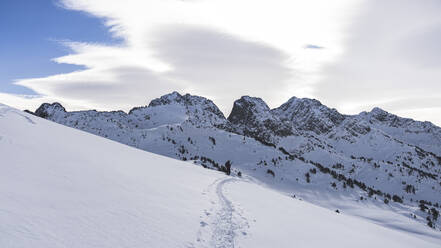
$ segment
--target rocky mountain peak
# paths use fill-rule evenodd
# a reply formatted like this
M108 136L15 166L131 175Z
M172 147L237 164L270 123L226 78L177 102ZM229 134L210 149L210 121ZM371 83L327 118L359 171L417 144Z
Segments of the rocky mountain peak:
M232 110L228 118L229 121L234 124L238 124L245 125L250 122L255 122L261 119L265 119L272 118L269 107L267 105L261 98L252 97L248 96L243 96L234 102Z
M358 115L371 123L375 123L388 126L390 127L399 128L406 128L406 127L418 125L418 123L424 124L422 122L418 122L408 118L403 118L388 112L378 107L374 107L370 112L363 112Z
M155 99L151 101L148 107L153 107L163 105L175 104L179 104L187 107L192 106L194 107L199 106L204 110L210 111L220 117L225 118L223 114L215 104L210 100L204 97L188 94L182 95L175 91Z
M53 116L55 113L60 112L65 113L66 111L64 107L59 103L57 102L55 102L51 104L49 103L44 103L35 111L35 115L39 116L40 117L45 118Z
M210 100L204 97L187 94L183 95L175 91L171 93L152 100L148 106L150 108L161 106L173 105L183 109L188 117L188 120L195 123L204 124L217 125L221 125L226 123L226 118L216 105ZM136 110L140 110L143 108L138 108L130 111L131 114Z
M271 112L282 120L284 120L292 122L295 128L308 131L312 131L318 134L328 133L330 130L339 125L345 120L345 116L341 114L335 109L328 108L319 101L314 99L292 97L291 99L277 108L272 110Z
M159 98L154 99L149 103L148 107L152 107L161 105L165 105L173 103L178 103L182 102L182 100L183 96L177 92L175 90L174 92L164 95Z
M386 120L394 117L395 116L382 109L378 107L375 107L367 114L374 118L380 121L386 121Z
M252 137L260 141L272 144L277 143L278 137L292 135L293 133L292 127L288 124L282 121L271 113L270 109L266 103L260 98L244 96L234 102L232 111L228 118L233 131L244 135Z

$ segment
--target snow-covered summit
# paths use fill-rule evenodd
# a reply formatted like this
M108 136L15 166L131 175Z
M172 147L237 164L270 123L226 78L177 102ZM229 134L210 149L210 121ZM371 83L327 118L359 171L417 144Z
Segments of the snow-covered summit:
M160 105L166 105L175 102L182 102L183 98L182 95L175 91L174 92L164 95L158 98L154 99L150 102L148 106L151 107L157 106Z
M419 146L440 156L441 156L441 128L428 121L418 121L408 118L404 118L388 112L380 108L376 107L369 112L363 112L354 117L360 120L364 120L374 127L381 130L390 135L400 140L416 146Z
M396 128L420 129L419 131L415 130L413 131L418 132L429 132L436 133L441 131L441 128L436 126L428 121L416 121L412 119L400 117L394 114L388 112L378 107L374 107L370 112L363 112L358 115L363 118L372 123L385 125Z
M210 100L206 98L198 96L188 94L182 95L175 91L160 97L153 100L149 103L148 107L137 107L130 110L129 114L134 115L140 115L147 113L151 110L155 108L161 109L166 112L168 108L174 109L181 112L185 115L187 120L195 124L197 123L200 125L220 125L225 124L226 120L223 114L215 104Z
M225 119L224 115L212 101L206 98L198 96L188 94L182 95L175 91L175 92L170 93L155 99L150 102L149 107L153 107L163 105L167 105L176 103L187 107L196 111L197 111L199 107L202 111L206 111L216 115L218 118Z
M325 134L335 127L341 124L345 120L345 116L341 114L336 110L327 107L317 100L315 99L293 97L279 107L272 110L273 114L278 116L280 119L292 122L295 127L302 130L311 131L317 134Z

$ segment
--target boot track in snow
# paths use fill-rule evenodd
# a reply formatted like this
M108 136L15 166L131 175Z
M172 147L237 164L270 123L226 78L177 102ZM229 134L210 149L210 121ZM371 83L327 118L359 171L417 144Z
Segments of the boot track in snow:
M214 206L213 208L208 211L206 210L202 218L201 224L201 228L198 234L197 243L197 247L235 248L235 239L238 234L246 235L246 232L240 231L248 226L248 221L244 218L240 212L224 194L225 189L224 186L229 183L233 183L239 180L239 179L231 177L226 177L217 180L206 189L204 193L208 196Z

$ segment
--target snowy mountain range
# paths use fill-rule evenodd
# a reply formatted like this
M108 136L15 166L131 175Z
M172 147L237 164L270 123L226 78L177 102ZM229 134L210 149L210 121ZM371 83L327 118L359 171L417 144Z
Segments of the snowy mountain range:
M231 113L227 118L212 101L203 97L174 92L151 101L148 106L134 108L127 113L122 111L102 112L93 110L68 112L60 103L43 104L35 111L34 115L122 143L143 150L196 164L208 168L223 171L235 177L244 177L283 193L329 209L338 209L348 214L365 218L377 223L409 230L407 221L384 224L384 215L377 215L365 210L373 208L400 214L407 219L440 230L441 224L439 213L441 206L441 128L429 123L399 117L378 108L355 115L345 115L312 99L294 97L277 108L271 110L261 98L245 96L235 101Z
M41 248L94 247L110 248L119 247L180 247L184 248L283 247L386 247L390 248L441 247L441 233L415 221L399 211L393 211L381 204L365 199L362 204L340 196L336 192L328 197L320 197L321 204L338 200L341 204L338 210L322 208L308 202L299 195L295 196L269 187L244 173L240 178L237 174L239 169L258 176L259 169L235 166L229 177L223 173L137 149L94 135L67 127L0 104L0 247L16 248L31 247ZM214 151L233 151L222 139L226 135L245 155L258 149L270 156L279 152L252 139L210 127L222 116L199 113L201 117L208 115L213 122L201 123L209 136L218 133L215 143L207 137L198 136L190 140L196 147L204 142ZM179 116L181 109L175 108L177 116L162 115L165 122L187 119L178 125L146 123L145 129L158 129L168 134L188 132L196 123L189 124L192 117ZM306 167L310 164L297 159L262 166L274 170L275 176L264 173L260 178L270 184L279 180L284 167ZM285 184L292 190L301 193L301 189L292 188L303 184L309 187L329 177L317 170L316 174L312 174L309 185L301 178L297 184ZM109 118L108 126L115 125L115 130L120 129L108 116L128 118L126 114L115 112L91 116L88 121ZM140 109L155 116L161 116L157 108L163 105ZM349 212L357 207L373 219L360 218L355 212ZM52 115L64 110L58 105L52 105ZM194 159L200 164L210 165L209 159ZM128 128L137 127L134 119ZM85 117L97 112L83 112ZM325 183L312 192L319 192ZM236 153L228 157L233 160ZM181 158L188 154L179 153Z

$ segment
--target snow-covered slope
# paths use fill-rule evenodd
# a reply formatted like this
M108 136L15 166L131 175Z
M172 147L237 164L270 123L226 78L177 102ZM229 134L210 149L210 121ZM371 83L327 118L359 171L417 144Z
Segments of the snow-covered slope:
M259 185L249 179L227 176L222 173L139 150L93 135L50 122L4 105L0 105L0 226L0 247L177 247L374 247L441 247L440 235L401 216L373 207L365 207L376 215L382 215L383 225L391 225L395 222L406 222L408 229L405 231L374 224L364 219L325 209Z
M215 173L181 162L135 149L124 145L41 119L2 105L0 109L0 203L0 247L180 247L188 247L196 239L201 215L211 207L211 203L202 196L203 190L215 181L224 177L219 173Z
M271 110L261 98L245 96L235 102L230 116L226 119L213 102L203 97L174 92L154 100L146 107L133 108L128 114L121 111L107 112L87 111L67 112L59 103L44 104L36 111L36 115L144 150L186 161L190 160L205 167L227 171L226 163L232 164L231 174L243 174L282 192L299 196L306 200L330 209L345 208L347 213L372 219L371 214L363 214L364 204L372 204L407 217L421 224L440 230L441 222L439 215L441 203L441 129L428 122L420 122L395 116L377 108L368 113L364 112L357 115L345 115L312 99L291 98L288 102ZM327 199L348 199L342 202L322 200Z

